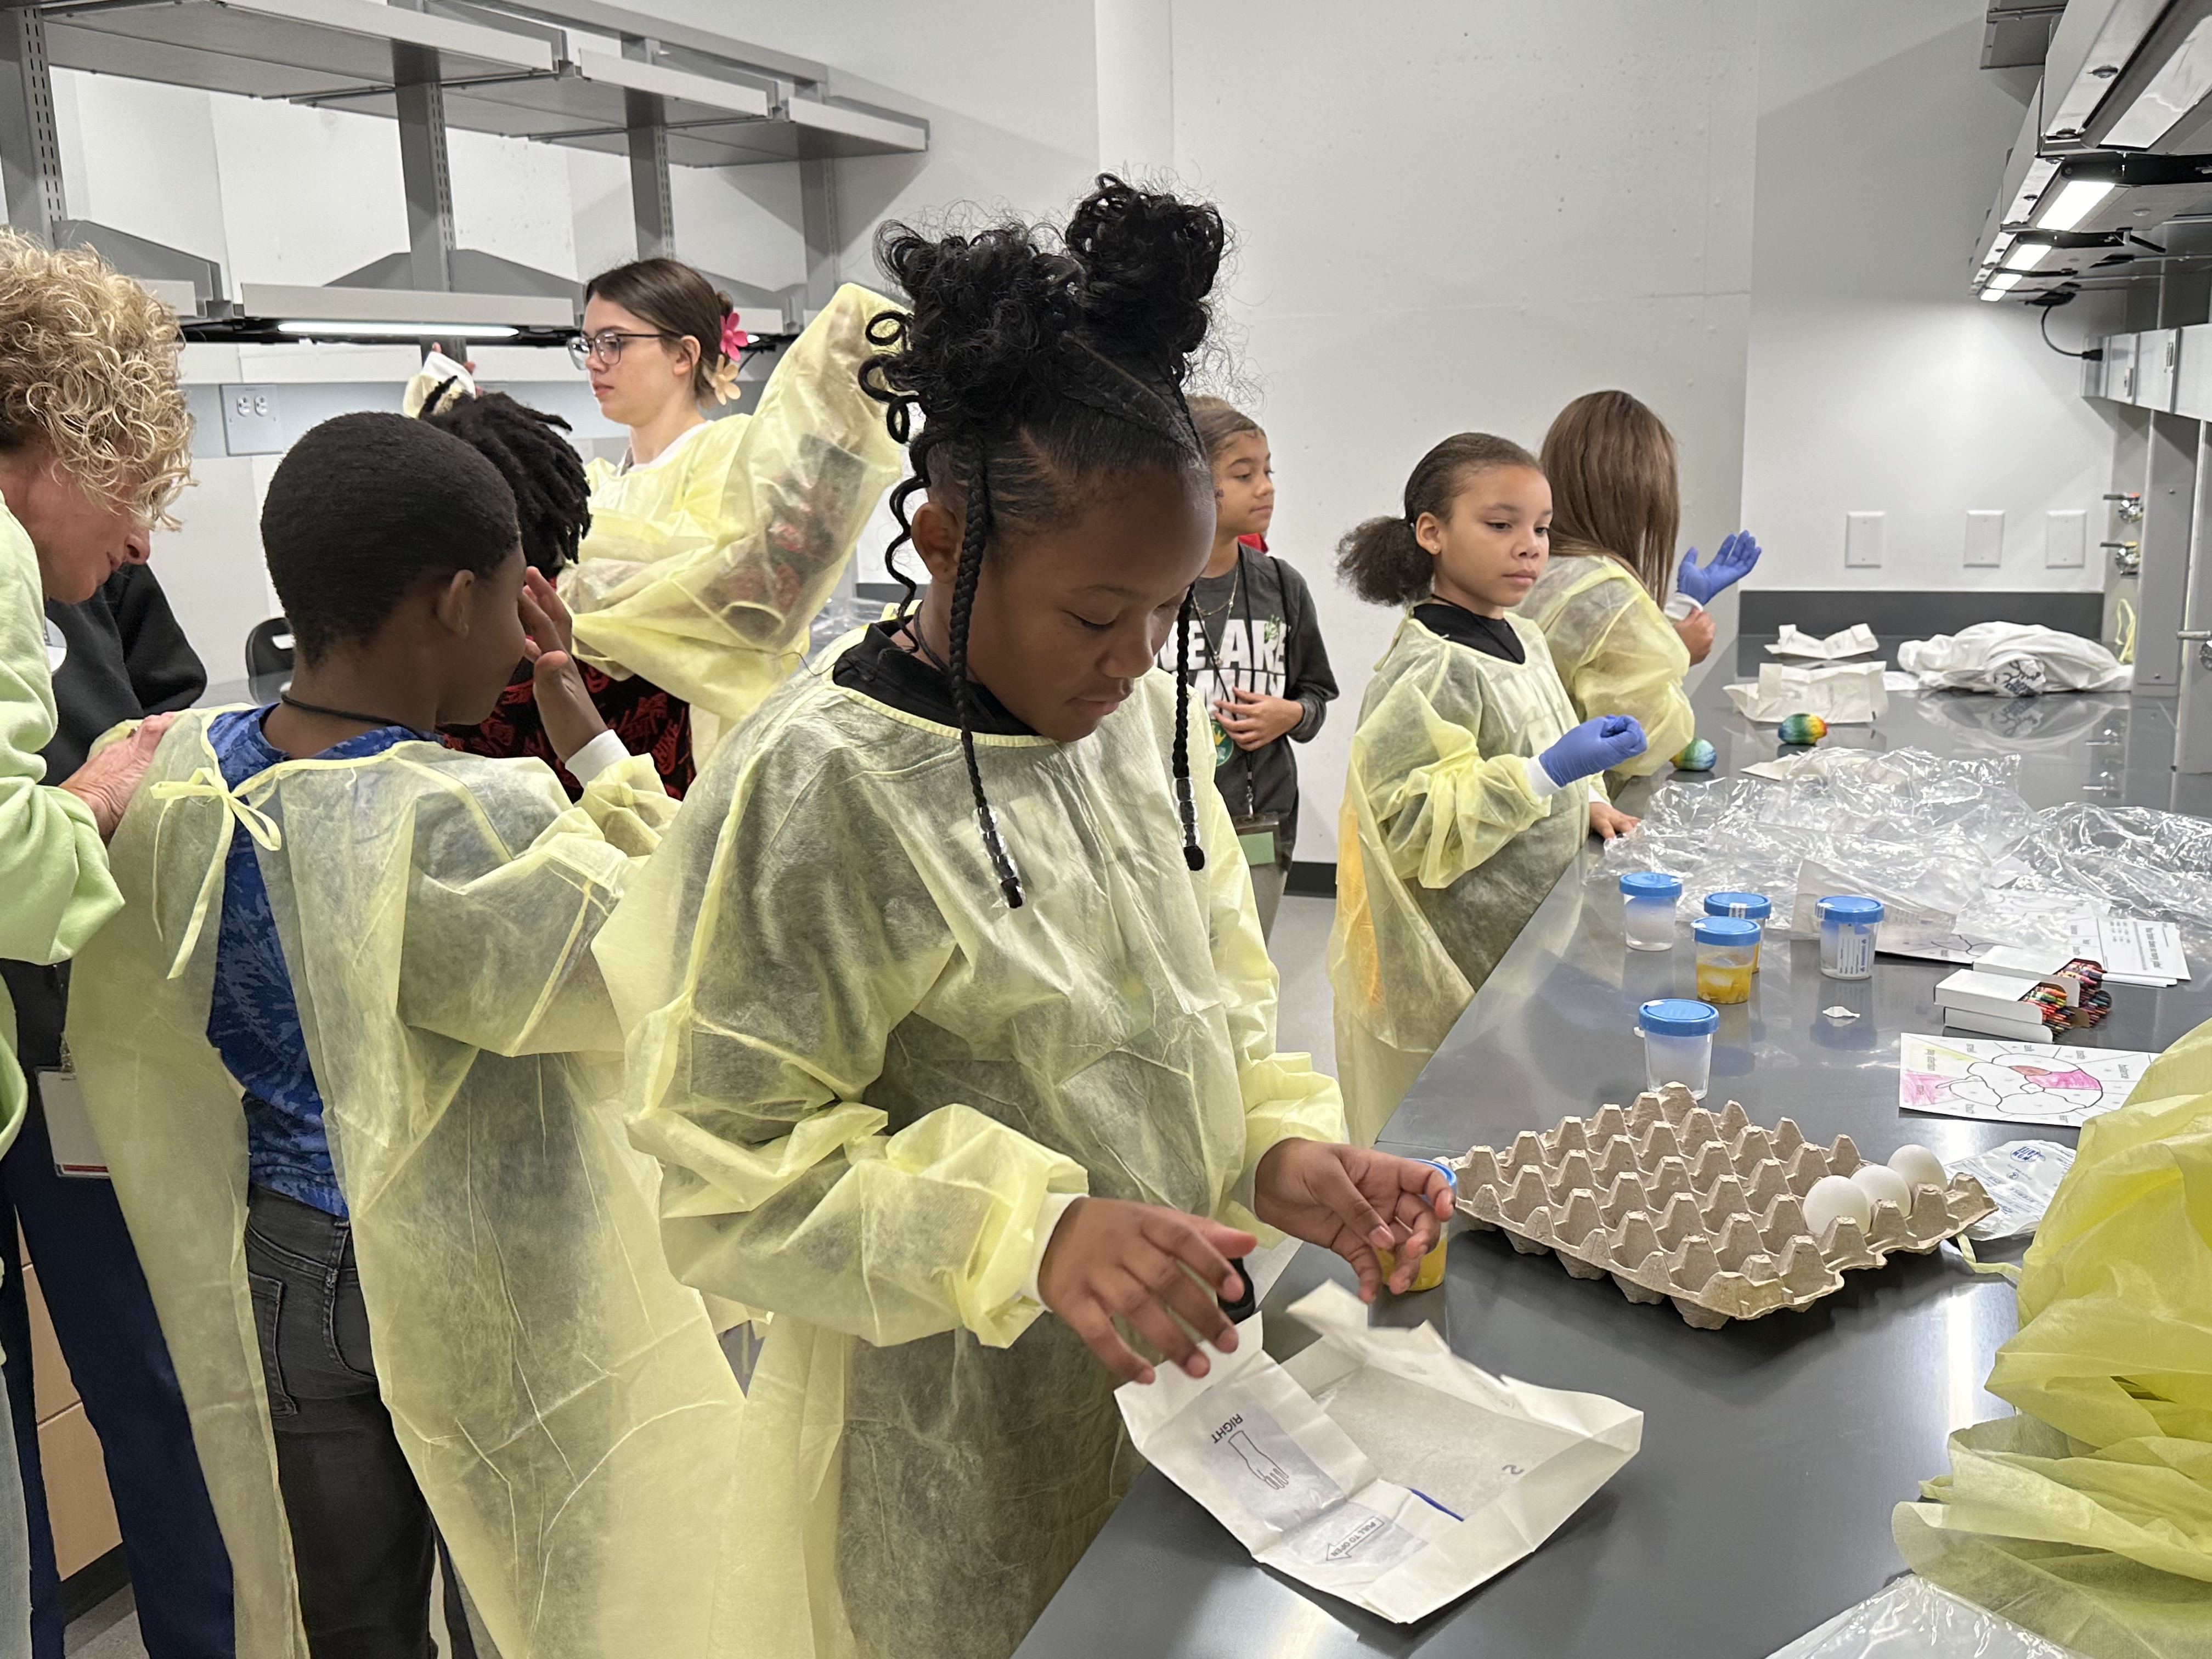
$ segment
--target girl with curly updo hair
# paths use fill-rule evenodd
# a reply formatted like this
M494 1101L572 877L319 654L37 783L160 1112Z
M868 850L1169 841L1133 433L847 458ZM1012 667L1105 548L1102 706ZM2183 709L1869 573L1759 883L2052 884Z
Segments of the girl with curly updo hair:
M1183 392L1226 240L1218 211L1103 177L1057 234L1018 222L943 237L887 226L877 252L908 306L872 324L878 350L860 372L912 466L893 506L931 580L919 602L772 696L709 764L598 951L628 1026L632 1140L661 1161L662 1244L678 1274L706 1292L774 1311L749 1391L732 1535L744 1540L748 1632L761 1653L983 1659L1009 1655L1115 1507L1138 1466L1112 1395L1164 1363L1205 1374L1198 1336L1233 1349L1230 1308L1249 1295L1237 1261L1275 1229L1330 1246L1352 1261L1370 1299L1382 1284L1376 1249L1395 1249L1401 1290L1448 1212L1447 1184L1434 1167L1346 1147L1336 1085L1273 1044L1275 986L1232 819L1206 775L1188 678L1152 671L1213 545L1213 478Z

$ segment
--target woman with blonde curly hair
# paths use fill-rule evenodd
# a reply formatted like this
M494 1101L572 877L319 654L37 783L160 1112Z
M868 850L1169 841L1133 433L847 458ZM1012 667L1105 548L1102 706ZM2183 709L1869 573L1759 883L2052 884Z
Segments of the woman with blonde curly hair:
M45 602L84 603L134 556L187 477L190 422L176 375L179 338L173 313L85 252L55 252L0 230L0 957L50 964L71 956L121 905L104 850L167 723L160 716L87 763L57 787L46 784L42 751L57 732ZM0 1656L31 1652L27 1521L15 1457L0 1455ZM16 1024L10 1016L4 1027L9 1057L0 1062L0 1152L14 1142L29 1112L29 1086L14 1057Z

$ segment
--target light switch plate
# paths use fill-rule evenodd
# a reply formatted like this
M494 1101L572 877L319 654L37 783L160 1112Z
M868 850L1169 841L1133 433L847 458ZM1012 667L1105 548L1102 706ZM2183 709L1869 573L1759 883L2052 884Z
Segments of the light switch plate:
M2004 513L2001 510L1969 510L1966 514L1964 563L1968 568L1992 568L2002 565Z
M277 453L284 449L283 422L276 386L267 385L225 384L221 388L223 431L227 453L233 457Z
M1879 511L1847 512L1844 553L1844 563L1847 568L1877 568L1881 565L1885 513Z
M2083 568L2086 565L2087 515L2087 509L2053 509L2046 512L2045 561L2047 568Z

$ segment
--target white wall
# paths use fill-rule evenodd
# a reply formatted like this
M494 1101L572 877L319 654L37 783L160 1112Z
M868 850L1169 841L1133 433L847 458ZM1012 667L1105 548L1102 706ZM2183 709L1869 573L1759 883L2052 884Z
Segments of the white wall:
M1749 585L1766 588L2095 590L2102 585L2097 552L2078 570L2045 568L2045 513L2050 508L2086 508L2100 531L2112 459L2108 418L2078 393L2080 364L2045 347L2032 309L1973 301L1964 287L1973 246L2021 119L2021 79L1977 68L1984 9L1979 0L1762 0L1752 310L1746 398L1743 516L1766 550ZM1885 512L1885 563L1880 570L1844 569L1844 515L1853 509ZM1968 510L2004 512L2004 562L1996 568L1962 564ZM2052 336L2069 346L2119 322L2112 301L2087 298L2052 315Z
M2044 349L2028 312L1966 299L1962 270L2017 122L2023 77L1978 70L1979 0L1406 0L1364 14L1317 0L632 0L643 9L829 63L833 92L909 110L933 123L929 152L836 164L843 274L874 282L871 237L883 218L1000 211L1055 217L1102 164L1179 181L1221 202L1238 235L1223 313L1237 363L1231 385L1269 427L1282 487L1275 544L1312 581L1346 694L1319 741L1305 749L1304 857L1333 858L1339 785L1361 689L1392 622L1339 590L1329 568L1335 538L1361 516L1392 509L1413 459L1448 432L1484 427L1535 445L1557 408L1583 391L1623 386L1660 410L1683 447L1686 540L1707 547L1741 520L1767 544L1759 586L2096 587L2099 571L2042 568L2043 511L2099 503L2110 464L2106 417L2074 393L2075 364ZM396 128L384 120L62 73L56 88L71 210L222 260L234 280L324 282L404 244ZM627 167L620 157L458 133L451 146L463 243L574 276L633 254ZM678 252L722 274L776 289L805 274L796 167L677 172ZM174 556L220 674L264 600L252 516L252 466L218 460L184 507L190 526ZM1888 513L1888 563L1846 579L1840 562L1844 512L1864 507ZM2004 566L1970 572L1960 561L1968 508L2007 514ZM2102 325L2086 301L2053 319L2063 340Z
M1462 428L1496 430L1534 447L1559 407L1583 392L1622 386L1659 410L1681 441L1687 534L1692 540L1735 528L1743 449L1742 379L1748 300L1756 52L1749 0L1580 0L1535 7L1507 0L1401 0L1365 27L1322 0L1206 0L1176 6L1172 76L1176 165L1186 183L1218 200L1238 231L1237 265L1227 312L1242 332L1241 365L1272 441L1279 489L1272 545L1309 577L1343 695L1319 738L1302 750L1301 860L1333 860L1340 786L1361 695L1395 617L1352 599L1331 573L1335 539L1360 518L1397 510L1406 475L1428 446Z

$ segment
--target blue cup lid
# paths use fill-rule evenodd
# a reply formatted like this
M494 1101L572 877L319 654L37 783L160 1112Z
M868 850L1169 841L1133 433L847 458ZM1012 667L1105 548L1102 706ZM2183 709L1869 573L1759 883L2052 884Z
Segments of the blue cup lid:
M1764 930L1758 922L1747 919L1719 915L1708 915L1697 919L1692 932L1695 942L1723 945L1747 946L1757 944Z
M1418 1161L1428 1164L1443 1172L1455 1192L1457 1187L1457 1172L1448 1164L1439 1159L1423 1159Z
M1722 891L1708 894L1704 902L1704 910L1708 915L1751 918L1762 921L1771 916L1772 908L1770 900L1759 894L1743 891Z
M1639 1011L1639 1024L1644 1030L1656 1035L1690 1036L1711 1034L1717 1029L1718 1012L1710 1004L1690 1000L1664 999L1643 1003Z
M1859 896L1829 896L1816 900L1816 911L1821 918L1859 925L1879 923L1885 918L1885 908L1880 901Z
M1678 897L1682 890L1682 883L1679 878L1663 872L1637 871L1626 873L1620 878L1620 890L1630 897L1652 899Z

